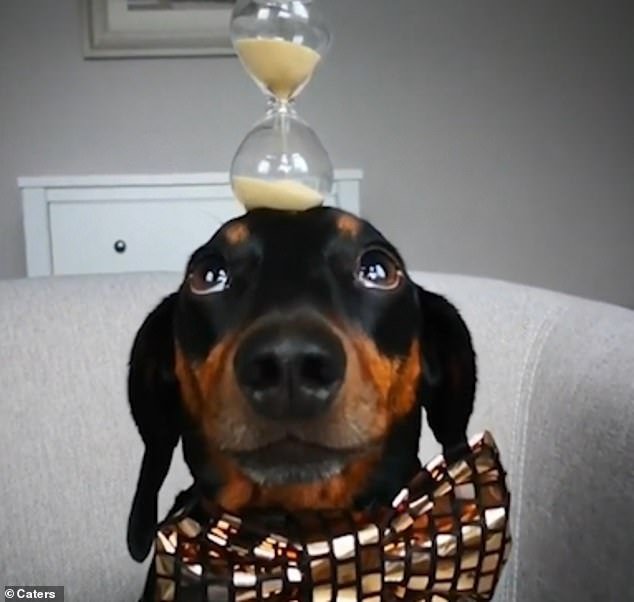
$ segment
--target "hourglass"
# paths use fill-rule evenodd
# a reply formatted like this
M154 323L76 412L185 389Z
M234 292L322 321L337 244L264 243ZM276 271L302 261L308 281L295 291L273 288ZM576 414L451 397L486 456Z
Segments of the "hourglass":
M333 169L329 156L314 131L297 114L294 108L294 101L310 80L330 43L330 34L316 12L313 0L239 0L232 13L231 26L232 41L245 69L268 98L266 117L257 123L241 143L232 162L230 175L233 192L246 208L267 207L292 210L302 210L321 204L330 192L333 181Z

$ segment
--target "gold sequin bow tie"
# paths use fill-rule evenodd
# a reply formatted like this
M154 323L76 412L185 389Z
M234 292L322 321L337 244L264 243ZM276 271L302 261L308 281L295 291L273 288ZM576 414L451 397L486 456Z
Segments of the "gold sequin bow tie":
M311 513L295 516L286 533L272 533L251 519L242 519L219 510L204 526L187 516L177 515L161 526L155 542L156 600L161 602L185 600L189 602L252 601L298 602L361 601L385 602L390 600L427 601L490 600L510 549L509 514L510 496L496 445L491 435L486 432L470 440L471 454L448 467L443 456L435 456L394 500L392 506L369 514Z

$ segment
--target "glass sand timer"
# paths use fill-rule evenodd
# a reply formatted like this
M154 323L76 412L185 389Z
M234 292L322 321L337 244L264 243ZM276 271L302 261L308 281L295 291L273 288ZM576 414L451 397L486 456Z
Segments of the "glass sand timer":
M245 69L268 98L266 117L257 123L241 143L232 162L230 175L233 192L246 208L267 207L300 210L319 205L330 192L333 181L333 169L329 156L314 131L297 115L293 102L308 83L330 43L330 35L314 8L313 0L239 0L232 13L231 26L232 41Z

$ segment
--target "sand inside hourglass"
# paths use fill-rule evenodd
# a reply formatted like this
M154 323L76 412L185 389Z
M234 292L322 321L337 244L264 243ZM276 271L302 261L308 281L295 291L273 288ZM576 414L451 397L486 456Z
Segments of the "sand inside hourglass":
M245 66L249 73L277 98L282 101L286 101L292 98L310 79L321 57L316 51L303 45L276 38L244 38L236 42L236 49Z
M318 191L300 182L288 179L266 180L261 178L242 176L235 176L232 180L233 191L237 198L248 210L261 207L289 210L303 210L320 205L323 201L323 195Z

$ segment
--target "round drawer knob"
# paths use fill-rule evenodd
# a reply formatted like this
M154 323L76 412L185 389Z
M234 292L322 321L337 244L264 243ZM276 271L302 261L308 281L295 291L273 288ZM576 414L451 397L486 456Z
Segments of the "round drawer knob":
M127 247L126 242L123 240L117 240L114 244L114 249L117 253L121 254L125 252Z

